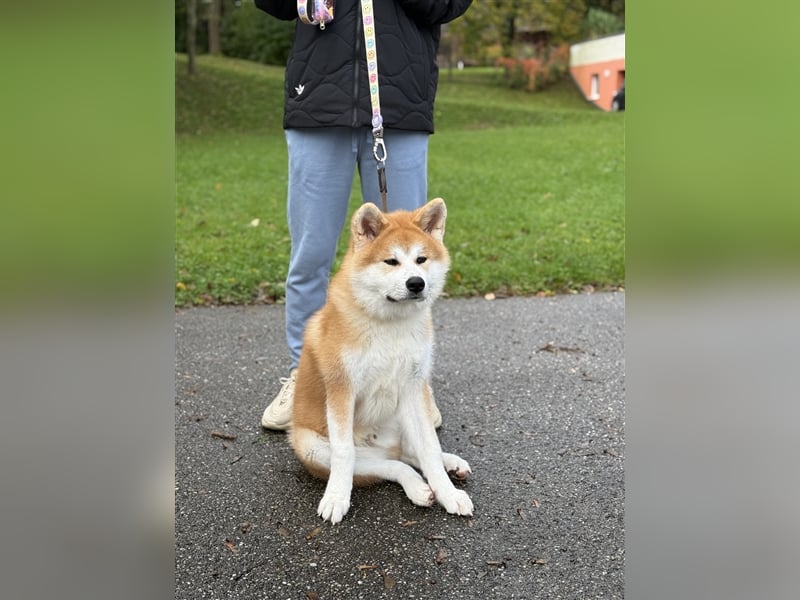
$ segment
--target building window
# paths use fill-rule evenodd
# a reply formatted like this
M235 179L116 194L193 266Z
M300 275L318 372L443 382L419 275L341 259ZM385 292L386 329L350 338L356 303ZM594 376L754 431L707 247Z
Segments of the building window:
M599 99L599 74L592 74L591 78L590 97L591 100L595 100Z

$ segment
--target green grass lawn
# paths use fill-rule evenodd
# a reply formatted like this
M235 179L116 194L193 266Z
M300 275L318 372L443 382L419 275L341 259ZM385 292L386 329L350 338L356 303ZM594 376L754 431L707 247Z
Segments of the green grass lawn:
M453 296L555 293L620 286L624 283L624 114L605 114L586 103L568 79L536 95L504 88L496 70L442 71L436 107L436 134L431 137L429 157L429 196L442 196L448 203L447 244L453 260L445 293ZM198 77L187 77L185 57L176 57L176 306L281 301L290 246L285 214L287 156L282 128L283 69L224 58L200 57ZM354 181L350 212L361 202L358 186ZM345 249L347 235L341 236L339 258Z

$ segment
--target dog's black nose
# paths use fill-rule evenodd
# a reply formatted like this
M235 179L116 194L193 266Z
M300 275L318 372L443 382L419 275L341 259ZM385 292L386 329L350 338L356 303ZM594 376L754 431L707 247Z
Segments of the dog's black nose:
M406 286L409 291L415 294L419 294L425 287L425 281L421 277L415 276L410 278L406 282Z

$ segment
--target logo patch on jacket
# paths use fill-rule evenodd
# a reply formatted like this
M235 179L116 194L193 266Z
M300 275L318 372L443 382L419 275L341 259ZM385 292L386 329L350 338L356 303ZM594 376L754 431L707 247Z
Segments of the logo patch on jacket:
M304 91L304 86L305 85L301 84L297 86L296 85L295 90L298 96L300 96Z

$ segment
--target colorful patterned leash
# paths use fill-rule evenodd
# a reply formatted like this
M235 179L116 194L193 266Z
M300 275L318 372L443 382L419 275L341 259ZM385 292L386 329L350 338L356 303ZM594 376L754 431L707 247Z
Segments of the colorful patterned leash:
M370 96L372 111L373 154L377 165L379 188L383 211L388 212L387 191L385 169L387 154L385 143L383 137L383 120L380 109L380 101L378 77L377 51L375 35L375 25L372 4L372 0L361 0L363 28Z
M383 120L380 109L380 101L378 77L377 52L372 0L361 0L363 30L372 114L371 120L373 137L373 154L377 165L378 179L382 205L384 212L388 212L387 189L385 169L387 156L386 146L383 137ZM318 25L322 31L334 18L333 11L334 0L314 0L314 10L311 19L307 13L307 7L309 0L297 0L297 7L298 17L303 24Z
M333 21L333 0L314 0L314 9L311 20L307 14L307 5L310 0L297 0L297 10L299 19L305 24L314 25L319 25L320 29L324 30L327 23Z

